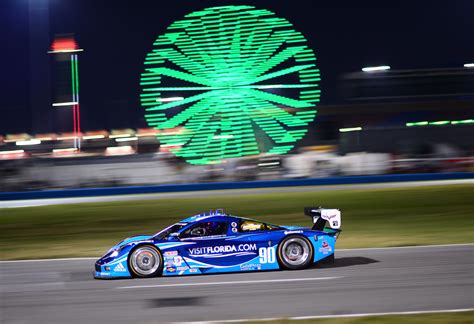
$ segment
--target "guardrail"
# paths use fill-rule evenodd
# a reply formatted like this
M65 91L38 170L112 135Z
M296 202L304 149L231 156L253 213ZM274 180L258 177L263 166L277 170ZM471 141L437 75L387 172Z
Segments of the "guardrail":
M358 184L417 181L444 180L467 179L474 179L474 172L454 172L450 173L431 173L409 174L382 175L368 176L345 176L321 178L296 179L292 180L265 180L255 181L233 182L198 183L186 184L174 184L147 186L135 186L100 188L92 188L36 191L14 192L0 192L0 200L15 200L38 199L64 198L81 197L102 196L136 194L144 194L174 192L214 190L262 188L300 186Z

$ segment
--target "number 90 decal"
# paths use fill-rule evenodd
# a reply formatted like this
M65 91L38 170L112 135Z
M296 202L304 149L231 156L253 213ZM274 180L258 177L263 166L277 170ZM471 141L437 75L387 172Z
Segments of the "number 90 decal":
M276 259L276 256L275 247L266 247L268 248L263 247L261 248L259 248L259 262L262 264L271 263L275 263Z

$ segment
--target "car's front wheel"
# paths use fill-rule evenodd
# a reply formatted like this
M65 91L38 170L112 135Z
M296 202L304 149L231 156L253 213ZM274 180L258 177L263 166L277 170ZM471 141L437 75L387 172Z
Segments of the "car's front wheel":
M151 245L143 245L139 246L132 251L129 257L129 267L133 275L137 277L146 278L152 277L156 276L160 274L163 268L163 260L160 251L155 247Z
M278 248L278 257L280 264L284 267L288 269L294 270L303 269L307 267L311 264L313 256L313 248L310 242L307 238L300 236L288 236L281 241Z

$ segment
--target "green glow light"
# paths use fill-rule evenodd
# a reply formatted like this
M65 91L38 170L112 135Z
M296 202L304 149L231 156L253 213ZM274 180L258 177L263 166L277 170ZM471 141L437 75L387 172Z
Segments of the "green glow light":
M467 120L463 120L451 121L451 124L455 125L460 124L474 124L474 119L465 119Z
M427 125L434 126L438 126L452 124L450 125L470 124L474 124L474 119L467 119L463 120L457 120L449 121L451 120L434 121L428 122L430 121L412 122L406 123L407 128L408 127L421 126L429 126Z
M427 121L423 121L419 122L412 122L406 123L406 126L410 127L415 126L424 126L429 125L429 122Z
M153 48L144 61L145 67L140 80L142 91L140 99L148 125L164 131L164 135L157 135L163 147L169 147L174 154L193 164L214 164L228 158L266 153L285 154L306 134L308 125L314 120L316 114L315 105L320 99L320 72L316 65L316 58L302 34L296 31L286 19L280 18L270 11L249 6L222 6L209 8L191 13L170 25L164 34L159 36L153 44ZM182 100L165 102L168 97L183 97ZM178 127L184 131L169 131Z
M76 99L75 97L76 93L75 86L75 67L73 55L71 55L71 61L70 59L71 65L71 76L72 94L72 101L75 101Z
M446 120L444 121L439 121L429 122L429 125L445 125L450 123L450 121Z

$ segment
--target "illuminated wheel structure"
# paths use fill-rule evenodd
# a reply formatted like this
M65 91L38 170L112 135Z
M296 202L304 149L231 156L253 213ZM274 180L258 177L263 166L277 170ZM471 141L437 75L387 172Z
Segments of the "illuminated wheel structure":
M226 159L263 153L282 154L289 152L306 133L309 124L314 120L316 113L315 105L319 101L320 93L319 87L320 75L315 56L303 35L293 29L292 24L270 11L249 6L222 6L209 8L191 13L170 25L164 34L159 36L154 43L152 51L147 55L140 81L142 89L140 99L148 125L163 131L157 136L163 147L169 147L172 152L192 164L208 164L219 163Z

